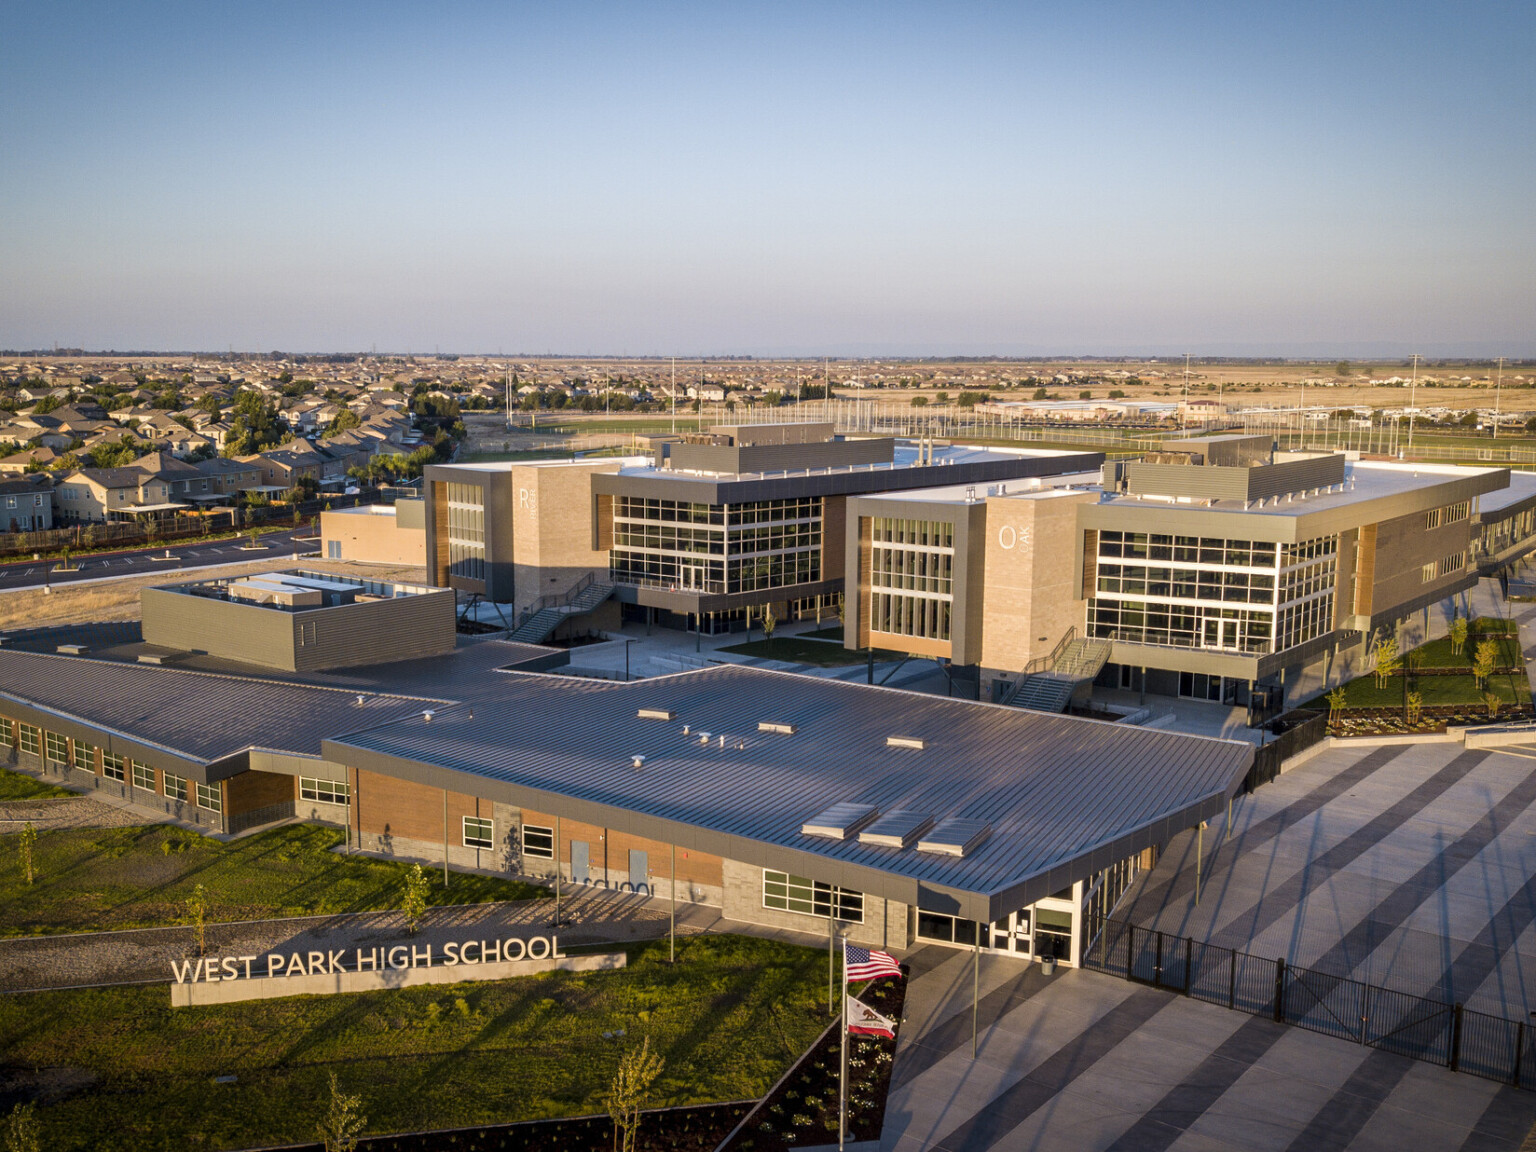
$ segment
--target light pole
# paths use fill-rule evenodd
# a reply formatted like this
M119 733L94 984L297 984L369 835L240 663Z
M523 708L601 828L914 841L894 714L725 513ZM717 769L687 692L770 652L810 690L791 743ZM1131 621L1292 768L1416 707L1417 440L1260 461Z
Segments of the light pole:
M1416 411L1416 383L1418 363L1421 358L1420 354L1416 353L1412 355L1413 368L1410 389L1410 423L1407 446L1410 451L1413 446L1413 439Z
M1189 395L1189 382L1190 354L1185 352L1184 387L1183 407L1181 413L1181 431L1187 430L1187 422Z
M1495 411L1493 425L1493 438L1496 439L1498 434L1500 409L1500 397L1502 377L1502 369L1506 358L1502 356L1497 358L1497 366Z

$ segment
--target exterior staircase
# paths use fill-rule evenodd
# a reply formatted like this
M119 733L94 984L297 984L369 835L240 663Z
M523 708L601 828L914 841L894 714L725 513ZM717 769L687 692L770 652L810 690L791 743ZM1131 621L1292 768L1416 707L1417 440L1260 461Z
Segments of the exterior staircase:
M1002 703L1038 711L1060 713L1066 710L1080 685L1093 680L1107 663L1112 651L1112 641L1105 639L1077 638L1073 629L1063 639L1051 656L1032 663L1026 673L1002 699Z
M591 612L608 599L615 587L610 583L598 581L594 574L590 574L568 592L559 596L543 598L524 612L507 635L507 640L529 644L542 644L561 623L570 618Z

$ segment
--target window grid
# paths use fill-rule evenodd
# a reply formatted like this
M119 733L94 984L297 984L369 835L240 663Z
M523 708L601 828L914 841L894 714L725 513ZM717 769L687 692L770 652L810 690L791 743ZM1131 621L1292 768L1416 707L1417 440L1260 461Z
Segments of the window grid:
M163 772L164 794L169 798L181 801L186 801L188 796L187 779L167 772Z
M302 800L314 802L345 805L350 803L350 786L346 783L323 779L300 777L300 795Z
M222 796L220 786L197 783L196 788L196 806L216 813L222 812Z
M69 764L70 760L68 742L67 738L57 733L47 732L45 738L46 759L51 763Z
M764 501L733 505L712 505L621 496L615 499L613 548L610 553L610 572L615 582L721 593L735 593L784 588L821 579L822 507L819 497Z
M463 846L484 849L494 848L494 825L492 819L464 816L462 822Z
M19 722L17 739L19 751L33 755L41 755L41 729L35 726Z
M553 828L524 824L522 830L522 840L523 854L528 857L543 859L553 859L555 854Z
M154 769L137 761L132 761L132 774L133 786L151 792L155 791L155 780Z
M835 909L836 919L855 923L863 923L863 894L806 878L769 870L763 872L763 907L799 913L824 918L832 918Z

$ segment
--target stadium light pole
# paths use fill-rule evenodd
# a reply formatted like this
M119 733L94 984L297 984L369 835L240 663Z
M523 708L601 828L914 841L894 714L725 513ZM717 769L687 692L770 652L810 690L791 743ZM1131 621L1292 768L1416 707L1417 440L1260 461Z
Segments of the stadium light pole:
M1497 358L1497 365L1495 409L1492 437L1496 439L1498 434L1500 410L1500 400L1503 366L1506 358L1501 356Z
M1181 413L1181 431L1187 431L1187 422L1189 395L1189 384L1190 354L1185 352L1184 387L1183 407Z
M1421 358L1420 354L1414 353L1412 357L1413 368L1410 389L1410 424L1407 445L1408 449L1412 450L1416 411L1416 384L1418 364Z

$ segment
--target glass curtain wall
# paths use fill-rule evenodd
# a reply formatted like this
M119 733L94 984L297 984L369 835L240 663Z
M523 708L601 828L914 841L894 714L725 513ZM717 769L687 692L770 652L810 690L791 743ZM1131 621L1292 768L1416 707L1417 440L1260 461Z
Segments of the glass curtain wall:
M449 482L447 486L449 569L451 575L480 580L485 580L485 517L482 488L476 485Z
M1338 544L1337 534L1293 544L1112 531L1099 532L1093 597L1088 607L1091 635L1134 643L1263 654L1295 646L1332 630Z
M715 505L621 496L615 498L610 572L614 582L714 593L752 592L814 582L821 579L822 518L820 498L808 498Z
M953 601L954 525L950 523L874 516L869 523L871 536L869 626L872 631L947 641L951 635L951 614Z

